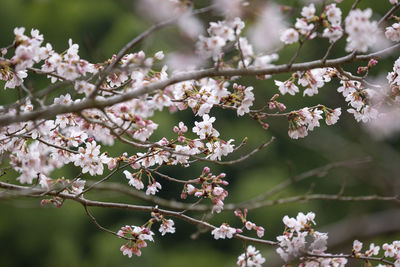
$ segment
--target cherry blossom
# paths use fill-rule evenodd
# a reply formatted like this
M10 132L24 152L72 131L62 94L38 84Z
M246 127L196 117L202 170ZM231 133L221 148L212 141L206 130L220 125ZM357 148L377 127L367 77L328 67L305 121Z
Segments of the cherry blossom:
M126 170L122 173L124 173L126 177L129 181L128 184L134 187L139 190L143 189L144 187L144 185L142 181L141 180L141 174L140 177L138 173L134 174L136 175L131 175L133 174Z
M293 81L289 80L288 80L284 82L279 81L275 80L275 85L279 87L279 90L282 95L284 95L287 93L291 94L289 95L294 95L299 92L299 90L297 86L295 85Z
M326 114L326 120L325 120L327 125L331 125L335 124L338 120L341 114L341 108L337 108L331 111L327 111Z
M150 241L154 241L152 236L155 234L147 228L140 227L136 226L131 226L127 225L123 227L117 232L118 236L127 238L131 238L134 240L130 240L127 244L122 245L120 249L123 254L124 255L128 255L129 259L133 254L137 256L141 256L141 251L140 249L147 246L146 240Z
M152 183L147 186L146 195L154 195L162 188L161 184L157 182L154 182Z
M77 195L82 193L86 182L85 180L81 180L79 177L77 180L72 183L71 188L73 193Z
M316 12L315 6L312 2L310 5L306 6L303 7L301 13L301 15L307 19L312 19L315 15L315 10Z
M222 239L228 238L232 238L234 233L236 233L236 229L229 226L230 225L222 224L219 228L215 228L211 233L214 237L217 240L221 238Z
M207 114L206 114L202 117L204 121L200 122L195 122L195 127L193 127L193 132L197 134L201 139L205 139L212 136L217 137L219 136L219 132L213 128L212 123L215 122L215 117L211 117Z
M162 236L163 236L167 233L171 233L171 234L175 233L174 221L170 219L164 219L161 224L159 230L160 231Z
M400 23L395 23L389 27L387 27L385 32L385 36L392 41L397 42L399 42L400 40Z
M298 32L294 29L292 28L290 28L282 32L280 39L283 43L287 44L291 44L295 43L299 40L299 36Z
M249 245L246 250L246 253L241 254L238 258L237 263L237 265L241 267L250 266L257 267L261 267L263 263L265 263L266 260L254 246Z
M79 147L79 153L73 159L75 166L80 166L82 169L82 173L87 173L88 171L91 176L103 174L104 168L103 164L107 163L108 160L107 157L104 153L100 155L100 145L97 145L96 141L86 142L86 148Z

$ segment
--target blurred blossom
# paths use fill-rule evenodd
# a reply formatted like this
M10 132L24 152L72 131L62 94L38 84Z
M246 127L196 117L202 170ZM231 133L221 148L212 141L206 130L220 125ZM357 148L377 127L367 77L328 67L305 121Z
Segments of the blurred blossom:
M192 39L196 39L200 35L204 33L204 29L203 25L199 19L195 17L190 15L190 7L180 1L176 0L140 0L140 3L138 4L138 8L147 18L152 20L155 22L159 22L171 19L180 17L177 24L180 30L188 37Z
M400 113L398 108L392 108L386 107L379 110L380 115L378 119L371 121L365 125L368 132L375 138L379 140L393 138L399 135L400 131Z
M140 0L138 7L139 11L141 11L141 14L145 14L146 17L157 22L166 20L180 15L184 13L187 8L177 0Z
M198 36L204 34L205 31L202 22L198 18L193 16L185 15L178 21L178 26L183 33L188 37L194 40L197 40Z
M379 31L375 33L376 37L376 41L371 47L371 51L374 52L384 49L392 45L391 41L386 38L384 31L379 30Z
M214 0L215 8L225 16L228 17L240 17L242 14L245 6L248 6L248 1L242 0Z
M377 110L379 115L377 119L372 120L365 124L362 125L372 137L378 140L394 138L400 134L400 114L399 110L400 98L396 96L393 100L392 105L382 104L383 103L388 103L387 95L391 95L395 97L395 92L389 92L382 94L375 90L367 89L368 91L369 98L371 102ZM380 76L372 80L371 83L379 85L387 85L387 81L384 77ZM400 61L396 61L394 69L395 71L397 66L396 62L400 62ZM396 87L395 82L392 86Z
M370 21L373 14L372 9L368 8L364 10L357 9L351 10L345 19L345 32L349 35L346 39L347 43L346 47L346 51L349 52L353 51L366 52L368 48L376 44L377 36L379 31L377 21Z
M194 53L184 53L174 52L176 53L171 53L167 55L166 62L169 67L172 71L182 71L193 70L203 65L204 61L205 60Z
M266 4L262 10L261 14L254 24L249 28L248 33L250 41L253 45L257 52L262 52L270 50L275 49L281 44L280 39L280 34L285 28L286 22L285 22L278 6L273 4Z

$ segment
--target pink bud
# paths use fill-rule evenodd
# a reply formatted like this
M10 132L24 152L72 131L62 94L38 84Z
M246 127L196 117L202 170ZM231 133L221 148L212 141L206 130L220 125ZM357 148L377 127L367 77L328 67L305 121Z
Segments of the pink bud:
M181 199L186 199L187 197L187 196L186 192L182 191L181 195Z
M238 209L237 208L234 212L235 216L240 217L244 216L243 215L242 212Z
M268 103L269 109L273 110L273 109L277 108L276 107L275 103L271 101L271 102Z
M282 103L279 103L278 101L277 105L279 110L282 111L286 110L286 106Z
M370 67L375 66L378 62L378 61L374 59L370 59L368 63L368 67Z
M208 167L204 167L203 172L203 174L206 174L210 172L210 168Z
M188 184L187 187L187 193L190 195L196 192L197 190L195 187L190 184Z
M226 181L224 179L223 181L222 179L221 184L225 186L230 184Z
M117 165L117 161L115 159L111 159L107 164L108 165L108 169L110 170L114 169Z
M255 229L258 237L260 238L264 236L264 228L260 226L256 226Z
M242 230L237 228L236 231L236 233L240 234L244 232Z
M359 74L363 73L363 72L367 71L368 67L358 67L357 72Z
M176 125L175 127L174 125L173 130L175 133L179 132L179 129Z
M128 111L128 110L127 106L123 105L125 106L121 106L120 109L121 113L129 112Z

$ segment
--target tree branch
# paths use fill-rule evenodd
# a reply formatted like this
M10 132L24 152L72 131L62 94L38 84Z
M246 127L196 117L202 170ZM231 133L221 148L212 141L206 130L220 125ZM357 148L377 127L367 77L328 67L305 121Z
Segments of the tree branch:
M97 99L87 98L77 103L73 103L69 105L54 105L44 108L40 108L34 111L28 113L24 113L17 116L13 115L6 115L0 116L0 127L8 125L12 123L40 119L49 119L54 117L59 114L79 112L85 109L96 108L101 109L108 106L123 102L168 86L179 82L207 77L218 76L230 77L235 76L253 76L291 72L298 71L304 71L309 69L327 67L335 67L356 61L367 61L372 58L382 57L390 54L400 48L400 43L374 53L363 55L357 55L350 54L339 58L327 60L325 62L321 59L302 63L296 63L292 65L285 64L257 69L253 68L241 69L217 69L213 68L187 72L174 75L168 79L150 84L129 92L123 95L118 95L103 99Z

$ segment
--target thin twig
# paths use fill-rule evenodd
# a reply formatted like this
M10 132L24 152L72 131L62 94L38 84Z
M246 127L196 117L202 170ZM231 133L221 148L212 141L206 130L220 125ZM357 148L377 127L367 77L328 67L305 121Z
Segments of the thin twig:
M354 165L366 163L372 160L368 157L366 158L349 160L331 163L321 167L311 170L295 176L291 179L288 179L274 187L270 190L265 193L243 203L242 204L248 203L252 203L261 201L283 190L295 182L298 182L311 177L316 176L325 175L330 169L346 166L354 166Z

